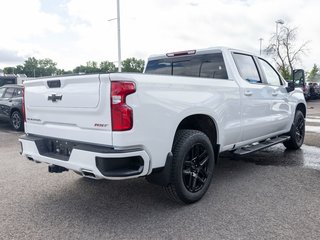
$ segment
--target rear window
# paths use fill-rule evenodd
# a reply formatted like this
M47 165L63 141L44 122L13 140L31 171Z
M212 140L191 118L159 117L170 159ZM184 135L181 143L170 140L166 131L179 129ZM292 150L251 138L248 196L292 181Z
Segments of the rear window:
M223 58L222 53L215 53L211 54L196 55L181 57L172 57L163 59L155 60L150 60L146 67L145 73L150 74L170 75L179 76L201 77L205 78L228 79L228 77L225 65Z

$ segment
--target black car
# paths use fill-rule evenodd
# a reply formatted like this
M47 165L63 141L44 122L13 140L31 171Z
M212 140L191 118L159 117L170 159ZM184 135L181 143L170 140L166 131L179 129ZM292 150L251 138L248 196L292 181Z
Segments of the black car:
M12 126L15 130L22 131L24 128L24 123L22 109L22 108L23 86L19 85L15 85L14 84L10 85L5 85L1 87L0 88L0 119L3 120L9 120Z

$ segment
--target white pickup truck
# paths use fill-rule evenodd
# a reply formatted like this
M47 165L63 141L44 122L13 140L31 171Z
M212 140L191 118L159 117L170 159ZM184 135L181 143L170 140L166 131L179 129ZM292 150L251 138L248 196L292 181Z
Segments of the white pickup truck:
M235 154L246 154L282 142L287 149L298 149L303 144L305 129L306 105L302 91L294 88L293 82L287 83L273 67L263 58L238 50L220 47L200 50L178 52L150 57L143 74L120 73L50 77L25 82L24 98L25 112L25 135L20 138L21 152L31 161L49 163L49 172L60 172L71 170L87 178L117 180L144 177L151 182L162 185L172 199L186 203L198 201L206 192L210 184L219 153L229 150Z

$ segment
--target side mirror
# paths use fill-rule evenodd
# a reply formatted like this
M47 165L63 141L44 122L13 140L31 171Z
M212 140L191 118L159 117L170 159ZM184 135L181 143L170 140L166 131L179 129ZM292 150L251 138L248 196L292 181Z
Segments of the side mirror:
M289 81L288 83L288 87L287 85L286 89L288 93L294 91L295 87L295 82L293 81Z
M301 87L305 86L305 74L303 69L297 69L293 70L292 74L292 78L295 86L297 86Z

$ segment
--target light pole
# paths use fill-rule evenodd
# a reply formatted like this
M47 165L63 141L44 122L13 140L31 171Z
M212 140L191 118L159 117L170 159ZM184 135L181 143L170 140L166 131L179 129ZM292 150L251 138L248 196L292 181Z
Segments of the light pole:
M261 57L262 49L262 44L263 38L259 38L260 44L260 55Z
M118 72L121 72L121 44L120 27L120 0L117 0L117 18L113 18L108 20L109 21L117 20L117 30L118 46Z
M284 20L280 19L275 22L276 24L276 46L278 50L278 41L279 43L278 38L278 24L284 25L282 24L284 24Z

